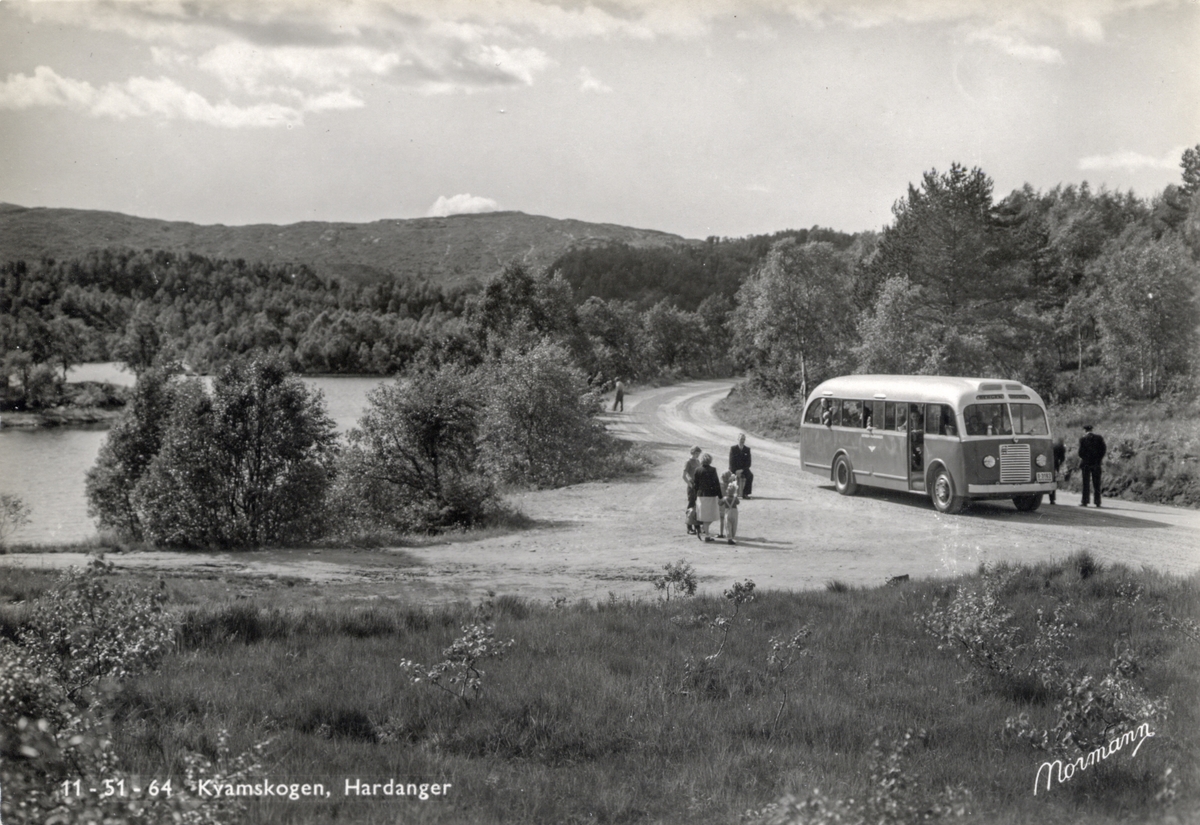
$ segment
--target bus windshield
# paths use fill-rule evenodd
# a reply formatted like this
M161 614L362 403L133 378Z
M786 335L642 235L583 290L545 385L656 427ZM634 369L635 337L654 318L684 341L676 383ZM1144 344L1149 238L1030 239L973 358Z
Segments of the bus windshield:
M1048 435L1049 431L1044 411L1037 404L1025 404L1015 403L1011 405L1013 420L1017 434L1026 435Z
M1002 403L969 404L964 411L964 415L966 427L966 435L971 436L1004 435L1013 435L1012 424L1007 404Z

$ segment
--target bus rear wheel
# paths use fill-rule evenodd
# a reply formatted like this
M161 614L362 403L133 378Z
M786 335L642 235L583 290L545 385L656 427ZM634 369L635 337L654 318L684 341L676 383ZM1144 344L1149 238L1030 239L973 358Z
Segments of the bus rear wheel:
M1017 510L1023 512L1031 512L1036 510L1040 507L1043 497L1043 493L1030 493L1013 496L1013 502Z
M940 468L935 472L930 489L930 497L935 509L939 512L947 514L958 514L965 508L966 501L962 496L958 495L952 478L946 468Z
M840 494L849 496L856 494L858 485L854 479L853 471L849 461L845 455L839 455L834 464L833 472L835 487Z

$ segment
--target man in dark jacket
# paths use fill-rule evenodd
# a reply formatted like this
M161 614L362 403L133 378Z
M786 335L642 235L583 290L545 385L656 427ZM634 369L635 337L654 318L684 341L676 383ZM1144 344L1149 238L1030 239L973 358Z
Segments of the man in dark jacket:
M739 434L738 443L730 448L729 469L738 479L741 497L747 499L751 497L753 480L754 476L750 469L751 465L751 449L745 445L745 434Z
M1106 452L1106 444L1101 436L1093 432L1093 425L1084 425L1084 434L1080 439L1078 451L1082 476L1083 496L1081 506L1087 506L1090 492L1094 488L1094 502L1096 507L1101 507L1101 464Z

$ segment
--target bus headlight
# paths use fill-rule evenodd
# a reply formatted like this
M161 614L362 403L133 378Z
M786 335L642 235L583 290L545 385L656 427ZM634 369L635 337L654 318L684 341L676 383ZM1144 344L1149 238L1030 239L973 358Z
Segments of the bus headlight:
M1035 462L1038 467L1045 467L1047 464L1047 457L1043 454L1039 454L1036 458Z
M995 467L996 463L996 457L989 455L983 458L983 463L986 468L991 469Z

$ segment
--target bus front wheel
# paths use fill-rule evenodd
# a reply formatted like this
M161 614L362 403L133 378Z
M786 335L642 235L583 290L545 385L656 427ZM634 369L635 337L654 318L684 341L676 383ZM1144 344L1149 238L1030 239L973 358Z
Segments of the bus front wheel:
M835 487L840 494L849 496L854 495L857 491L857 486L849 460L843 455L839 455L834 464L833 472Z
M1023 512L1031 512L1036 510L1040 507L1043 497L1043 493L1032 493L1018 495L1013 497L1014 504L1017 510Z
M957 494L953 479L944 467L935 472L930 489L930 497L935 509L942 513L949 514L958 514L964 509L966 503L964 498Z

